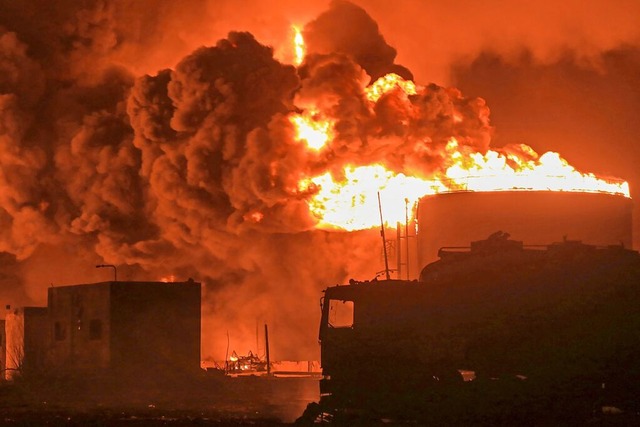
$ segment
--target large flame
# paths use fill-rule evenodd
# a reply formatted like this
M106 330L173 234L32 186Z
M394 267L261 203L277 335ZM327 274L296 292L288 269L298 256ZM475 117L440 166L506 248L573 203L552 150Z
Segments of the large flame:
M600 178L590 173L580 173L556 152L548 152L540 155L526 145L517 146L517 152L506 150L488 150L484 153L468 151L468 147L460 147L456 138L451 138L445 149L445 155L448 163L445 171L422 176L410 176L388 169L383 164L365 165L347 165L338 178L329 172L318 176L302 179L299 184L300 190L316 189L315 195L308 202L310 211L317 219L319 228L338 228L348 230L366 229L380 225L377 194L380 194L385 223L392 226L405 220L407 204L412 212L417 200L426 195L455 191L524 191L529 190L544 191L599 192L629 196L628 182ZM331 145L333 137L333 123L318 112L313 110L293 115L290 120L295 126L298 140L305 143L311 150L319 150ZM395 74L387 74L366 88L366 97L373 106L385 93L400 89L406 96L415 95L419 89L412 83ZM454 121L460 121L461 117L454 117Z
M308 188L312 184L318 187L318 191L309 204L310 211L318 218L320 228L341 228L347 230L356 230L370 228L379 223L379 209L377 195L380 194L381 203L384 207L384 217L387 224L395 224L405 220L405 214L406 202L413 206L420 197L446 190L442 183L436 180L431 181L414 177L408 177L401 173L397 174L388 170L382 164L367 166L347 166L344 170L344 178L338 181L329 173L304 180L300 184L302 188Z
M293 38L294 46L294 63L297 67L303 62L305 54L305 49L304 40L299 26L294 25L292 28L294 32L294 40Z
M453 163L446 172L450 190L478 191L534 190L581 192L600 192L630 196L628 183L624 181L601 179L590 173L580 173L556 152L547 152L540 156L531 148L521 144L520 149L532 159L524 159L516 153L501 153L497 151L489 150L486 154L476 153L463 154L458 149L458 142L453 138L447 146L447 150Z
M374 103L377 102L382 95L391 91L397 88L401 89L406 95L413 95L417 94L416 86L413 82L404 80L402 77L394 73L390 73L375 81L373 84L366 88L366 93L368 100Z
M332 132L332 123L329 119L323 118L316 110L309 110L299 114L293 115L290 119L295 126L296 130L296 136L298 140L306 142L308 147L315 150L319 150L325 146L329 140L333 137Z

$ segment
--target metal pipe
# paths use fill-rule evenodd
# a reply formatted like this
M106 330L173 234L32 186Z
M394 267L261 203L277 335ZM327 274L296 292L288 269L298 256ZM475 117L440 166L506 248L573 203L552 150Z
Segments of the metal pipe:
M383 242L383 250L384 254L385 268L386 280L390 280L390 276L388 262L385 233L383 217L381 204L380 193L379 191L377 194L378 200L380 217L381 225L381 235Z
M401 227L400 222L397 222L396 227L396 244L397 274L397 278L401 280L402 268L402 251L401 238L402 240L401 233Z
M407 280L409 280L410 276L409 245L409 233L408 229L409 223L408 210L409 202L408 198L405 198L405 231L406 259L405 264Z
M96 265L96 268L107 268L105 267L113 268L114 270L114 282L117 282L117 269L115 265L111 264L100 264Z

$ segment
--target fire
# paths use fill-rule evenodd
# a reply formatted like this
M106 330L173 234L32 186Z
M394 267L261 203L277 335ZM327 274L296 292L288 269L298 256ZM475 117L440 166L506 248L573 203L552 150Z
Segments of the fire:
M359 166L345 166L343 179L336 179L329 173L301 181L300 189L309 189L313 184L318 190L309 203L309 209L318 220L318 228L338 228L351 231L375 227L380 224L377 197L380 192L385 224L392 226L405 220L405 202L413 210L418 200L427 195L456 191L522 191L526 190L600 192L629 196L628 183L623 181L606 181L593 175L578 172L556 153L548 152L540 156L529 148L529 154L534 156L534 160L525 160L513 154L505 154L490 150L486 154L476 153L465 154L456 150L459 144L453 138L447 147L453 163L442 176L424 177L413 177L387 170L383 165Z
M312 111L306 111L301 114L297 114L291 117L291 121L294 125L296 129L296 138L300 141L305 141L308 147L314 150L319 150L325 146L329 140L333 137L332 132L332 125L331 121L327 119L323 119L321 115L316 111L310 110Z
M319 219L319 228L341 228L349 231L370 228L380 223L377 194L380 193L385 222L394 225L398 222L405 220L405 198L413 206L421 196L446 190L440 182L411 177L389 171L383 166L378 164L369 166L347 166L344 170L344 176L343 180L337 180L329 173L306 180L301 183L301 187L308 188L314 184L319 190L309 203L310 211Z
M173 275L166 276L161 278L160 281L160 282L167 283L171 283L175 282L175 275L171 274Z
M383 95L397 88L401 89L406 95L417 95L416 85L413 82L405 80L395 73L390 73L380 78L366 89L366 95L369 100L374 103Z
M305 55L305 49L304 40L300 28L295 25L292 28L294 32L294 55L295 53L294 61L294 65L299 66L303 62Z
M315 193L308 203L310 212L318 219L318 228L337 228L347 230L357 230L379 226L377 194L380 193L385 223L392 226L405 220L406 202L413 211L418 200L423 196L454 191L560 191L603 192L630 197L628 182L598 178L593 174L579 172L557 153L549 152L540 155L528 146L520 145L510 149L488 150L484 153L469 151L469 147L461 147L456 139L452 137L444 149L445 169L427 176L407 176L399 171L390 171L382 164L362 166L346 165L341 176L337 178L328 172L318 176L302 179L299 183L299 190L315 189ZM317 111L306 111L292 117L291 122L295 126L298 140L304 140L311 150L320 150L327 146L333 138L333 124ZM377 102L384 94L394 90L401 90L408 96L417 94L421 88L395 74L387 74L365 89L368 100L372 103ZM456 111L453 118L454 123L460 123L464 118Z
M262 221L264 217L263 213L258 211L254 211L244 216L244 220L251 222L258 223Z
M499 152L490 150L485 154L477 153L462 154L459 150L458 142L452 138L447 145L446 150L453 164L447 169L445 174L451 190L480 191L528 190L539 191L563 191L602 192L623 195L630 198L628 182L602 179L590 173L580 173L556 152L547 152L540 156L528 146L519 146L532 160L524 159L516 154Z

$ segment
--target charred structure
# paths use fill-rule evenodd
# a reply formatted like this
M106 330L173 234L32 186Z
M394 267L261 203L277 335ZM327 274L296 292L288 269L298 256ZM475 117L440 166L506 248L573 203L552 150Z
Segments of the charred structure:
M501 420L515 409L523 419L532 412L537 417L544 413L587 418L603 399L613 399L617 406L629 408L640 390L640 316L636 308L640 302L640 254L620 246L598 247L571 240L546 246L529 247L508 238L507 233L495 233L488 240L473 242L470 248L444 248L439 252L440 259L424 268L419 281L392 280L361 282L327 288L323 298L320 337L324 378L321 383L321 409L335 417L354 415L459 422L494 416ZM475 372L475 381L464 382L461 370ZM608 394L602 397L604 383Z

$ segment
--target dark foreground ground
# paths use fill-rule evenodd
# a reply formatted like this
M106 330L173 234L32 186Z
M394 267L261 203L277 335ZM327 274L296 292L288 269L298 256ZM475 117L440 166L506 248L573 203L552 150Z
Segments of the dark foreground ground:
M155 379L137 380L122 378L42 378L20 379L13 382L0 384L0 425L15 426L188 426L285 425L290 424L302 413L309 402L318 400L318 380L308 378L280 378L252 377L232 378L221 376L204 375L188 379Z
M292 425L308 404L319 399L318 380L308 378L228 377L205 374L195 377L186 378L179 376L143 380L119 377L85 378L40 377L19 379L13 382L0 383L0 426L273 426ZM549 396L520 400L498 398L502 393L492 396L491 387L466 383L453 401L432 402L427 425L495 426L640 426L639 396L633 399L632 405L609 406L609 400L583 395L572 402L587 402L590 409L583 411L582 404L573 405ZM339 425L376 426L422 426L414 421L394 422L388 420L344 419ZM463 413L474 409L473 415Z

